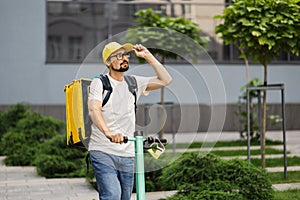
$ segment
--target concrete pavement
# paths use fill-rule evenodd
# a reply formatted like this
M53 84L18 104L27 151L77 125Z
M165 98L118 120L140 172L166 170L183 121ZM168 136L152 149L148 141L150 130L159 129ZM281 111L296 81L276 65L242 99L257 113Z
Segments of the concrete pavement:
M62 178L48 179L41 177L37 175L35 167L7 167L1 164L0 169L0 200L98 200L98 194L96 190L92 188L90 184L86 182L85 178ZM165 191L161 192L151 192L146 194L147 200L157 200L157 199L173 195L176 191ZM133 194L132 200L136 200L136 196L137 195ZM0 157L1 162L5 157Z

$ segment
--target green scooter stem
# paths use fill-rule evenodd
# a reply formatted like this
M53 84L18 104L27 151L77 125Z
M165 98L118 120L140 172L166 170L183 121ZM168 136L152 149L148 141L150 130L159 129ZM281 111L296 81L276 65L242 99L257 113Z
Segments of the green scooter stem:
M132 138L124 137L124 143L126 143L129 141L134 142L135 146L135 153L136 181L136 196L137 200L146 200L145 183L144 163L144 143L143 132L141 131L135 131L134 134L134 138Z
M143 132L141 131L136 131L134 134L134 138L126 138L126 142L124 141L125 143L128 141L133 141L135 142L135 146L136 164L136 194L137 200L144 200L146 199L145 188L145 184L144 165L144 151L143 144L145 139L143 137Z
M124 143L126 143L129 141L135 142L135 146L136 166L136 194L137 200L144 200L146 199L145 188L145 183L144 164L144 143L146 140L151 143L156 142L158 141L157 140L151 137L146 138L148 139L143 138L143 132L141 131L135 131L134 136L134 138L129 138L125 136L124 139ZM160 139L158 142L166 143L168 141L165 139Z
M137 196L137 200L144 200L146 199L145 192L145 183L144 164L144 153L143 144L144 140L143 136L135 136L136 142L135 140L136 158L136 184Z

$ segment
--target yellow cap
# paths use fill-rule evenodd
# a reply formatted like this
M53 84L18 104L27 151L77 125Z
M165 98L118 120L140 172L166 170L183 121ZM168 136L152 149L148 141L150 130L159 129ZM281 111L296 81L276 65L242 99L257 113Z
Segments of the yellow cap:
M111 42L105 46L102 53L103 61L105 65L108 58L109 58L111 54L120 49L123 48L128 52L132 50L133 49L133 45L129 43L124 44L122 45L116 42Z

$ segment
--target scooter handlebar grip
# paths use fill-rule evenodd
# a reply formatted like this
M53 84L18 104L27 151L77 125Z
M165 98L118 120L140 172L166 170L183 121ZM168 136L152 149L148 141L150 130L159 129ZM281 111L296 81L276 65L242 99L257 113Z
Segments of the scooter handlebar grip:
M162 139L151 137L153 136L149 136L147 139L148 143L152 143L156 142L157 143L161 143L166 144L167 143L167 139L162 138Z
M128 142L128 137L126 136L123 137L123 142L126 143Z
M167 143L167 139L161 138L163 139L159 139L161 143L166 144ZM158 141L156 140L156 142L160 142Z
M128 142L128 137L127 136L123 136L123 142L126 143ZM112 143L112 139L110 138L109 139Z

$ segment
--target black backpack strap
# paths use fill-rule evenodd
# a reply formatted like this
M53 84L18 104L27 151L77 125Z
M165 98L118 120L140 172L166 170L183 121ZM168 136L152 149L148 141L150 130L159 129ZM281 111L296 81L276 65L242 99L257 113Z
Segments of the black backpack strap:
M110 83L109 79L107 75L99 74L97 77L98 79L99 77L102 82L103 86L103 93L106 89L107 91L107 93L103 100L102 105L102 107L107 103L109 99L111 94L113 91L113 89ZM136 105L137 99L137 93L136 95L137 89L137 82L135 78L135 77L127 75L124 76L126 82L128 86L129 91L134 95L135 101L134 103L135 107L135 113L137 110L137 103Z
M136 101L137 103L137 94L136 94L138 86L137 88L137 82L135 78L136 77L125 75L124 77L127 84L128 84L128 88L130 92L134 95L135 101L134 103L135 107L135 114L137 111L137 106Z
M106 96L104 98L102 103L102 107L107 103L113 90L110 83L109 79L107 75L100 74L98 77L102 81L103 89L103 93L106 89L107 91Z

